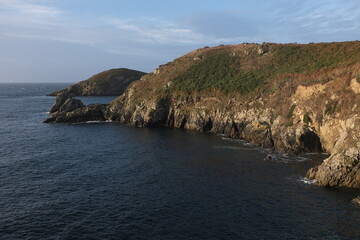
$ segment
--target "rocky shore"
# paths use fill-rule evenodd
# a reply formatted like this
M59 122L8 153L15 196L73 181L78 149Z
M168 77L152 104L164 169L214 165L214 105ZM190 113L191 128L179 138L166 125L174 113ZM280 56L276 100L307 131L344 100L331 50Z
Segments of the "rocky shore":
M353 48L360 49L360 43L336 43L302 45L298 44L246 44L199 49L158 68L152 73L144 76L133 84L120 96L109 104L83 106L70 95L64 96L59 94L51 115L45 122L50 123L66 123L109 120L140 127L165 126L207 132L221 133L233 138L240 138L262 147L280 150L287 153L296 154L314 152L326 152L331 155L320 165L308 171L307 178L316 180L316 184L323 186L360 188L360 85L357 74L360 70L360 51L354 52ZM351 61L345 58L339 58L337 62L326 62L324 57L343 54L355 54ZM224 86L221 81L210 82L221 71L220 79L230 75ZM302 59L310 50L315 52L312 60ZM298 62L291 65L283 59L290 59L295 56ZM231 83L232 79L237 77L239 82ZM315 66L313 62L324 62Z

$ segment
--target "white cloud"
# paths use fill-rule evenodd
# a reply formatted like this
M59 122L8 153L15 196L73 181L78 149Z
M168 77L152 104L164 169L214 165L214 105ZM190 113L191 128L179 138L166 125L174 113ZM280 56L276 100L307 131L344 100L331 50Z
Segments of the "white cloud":
M56 8L39 4L39 3L43 3L48 1L24 0L0 0L0 8L9 10L16 11L23 14L27 14L39 17L50 17L57 16L63 13L63 12Z
M0 35L13 38L20 38L32 40L45 40L56 41L79 44L83 44L101 49L105 52L115 54L131 53L134 55L144 53L150 54L157 50L148 46L158 45L192 45L203 41L207 38L201 34L195 32L189 28L180 27L173 23L154 18L127 19L98 17L96 18L79 18L73 13L69 12L65 12L51 5L52 1L32 0L0 0ZM95 27L99 25L103 27Z
M270 7L277 11L269 11L269 5L246 11L214 12L207 12L185 17L176 21L166 21L162 19L145 17L131 18L111 18L107 17L85 18L77 17L75 13L65 12L61 9L55 7L52 0L0 0L0 35L13 38L36 39L87 45L101 49L105 52L120 54L149 54L163 47L177 47L181 46L196 47L203 45L223 44L233 44L243 42L284 41L315 41L319 39L331 41L337 37L328 38L331 34L344 33L344 37L359 30L360 10L352 0L340 6L333 1L327 4L322 0L315 3L308 0L294 1L286 5L283 0L275 0ZM99 25L103 27L94 27Z
M176 26L176 24L163 21L159 19L151 18L146 18L134 20L135 19L125 19L114 18L110 19L106 19L105 21L113 25L118 29L132 32L138 35L139 38L134 40L143 41L148 41L158 43L162 43L166 44L171 43L192 44L204 41L205 36L196 32L189 28L182 27Z

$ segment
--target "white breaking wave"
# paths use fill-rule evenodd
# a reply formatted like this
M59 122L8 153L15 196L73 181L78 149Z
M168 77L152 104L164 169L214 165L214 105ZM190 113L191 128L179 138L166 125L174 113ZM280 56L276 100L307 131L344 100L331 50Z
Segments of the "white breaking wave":
M304 177L300 179L300 182L311 185L315 183L316 183L316 182L315 178L314 180L311 180L305 177Z

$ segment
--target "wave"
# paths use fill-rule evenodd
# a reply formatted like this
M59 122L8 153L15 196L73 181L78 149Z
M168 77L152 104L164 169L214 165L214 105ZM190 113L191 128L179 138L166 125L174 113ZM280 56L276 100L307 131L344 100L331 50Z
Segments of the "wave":
M306 184L313 185L315 182L316 184L316 182L315 178L314 180L309 179L305 177L302 177L299 181Z
M87 121L84 123L90 123L88 124L97 123L101 123L106 121Z
M91 124L98 123L109 123L114 121L111 120L107 120L103 121L86 121L85 123Z
M302 156L290 156L287 154L283 153L279 151L274 152L276 153L270 153L265 157L264 161L270 161L286 163L293 163L300 162L311 161L311 158L309 158Z
M106 123L110 123L114 121L110 120L102 121L98 120L93 120L95 121L86 121L82 122L70 123L73 124L93 124Z
M233 142L237 142L241 143L245 145L249 145L249 146L253 145L253 144L246 141L242 139L234 138L227 137L227 136L223 134L219 134L217 135L222 137L222 140Z
M213 146L213 148L222 149L240 150L253 151L257 150L256 151L260 150L256 148L252 148L237 146Z

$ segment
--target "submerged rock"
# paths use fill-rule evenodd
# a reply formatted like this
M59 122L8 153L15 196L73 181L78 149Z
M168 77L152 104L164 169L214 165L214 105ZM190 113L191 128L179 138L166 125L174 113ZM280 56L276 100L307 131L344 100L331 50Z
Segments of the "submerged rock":
M268 154L265 158L264 160L267 161L273 161L277 160L277 156L274 154Z

